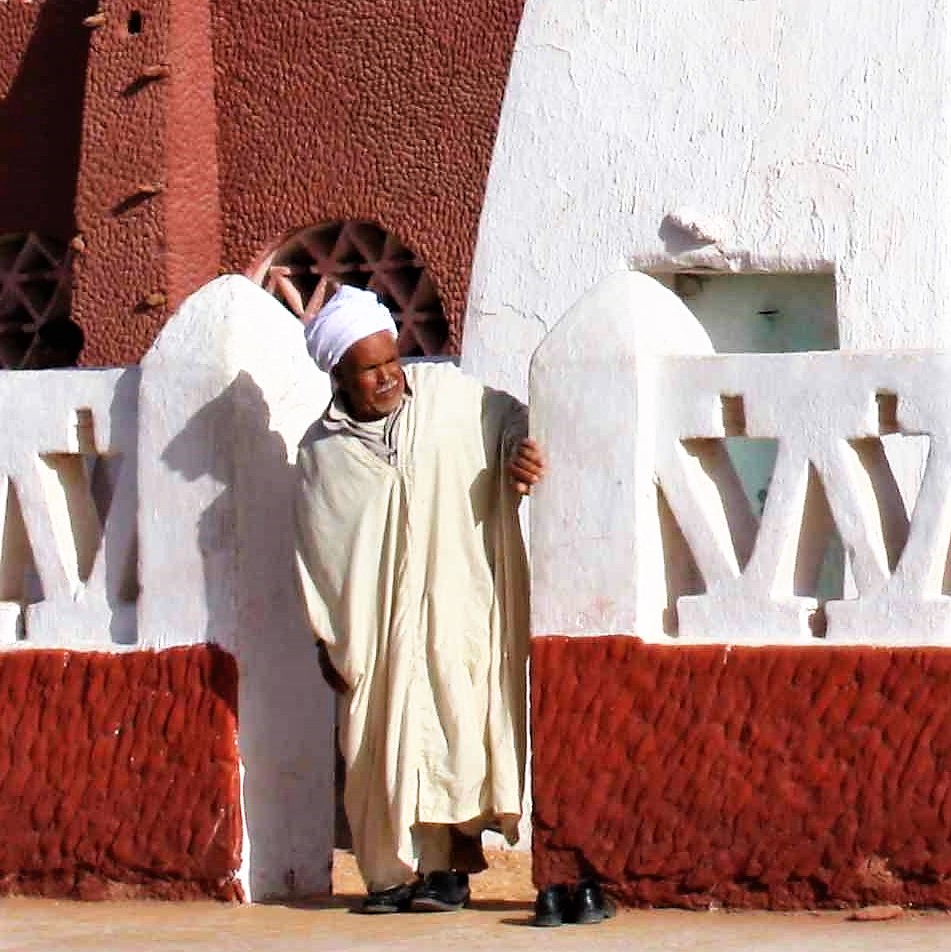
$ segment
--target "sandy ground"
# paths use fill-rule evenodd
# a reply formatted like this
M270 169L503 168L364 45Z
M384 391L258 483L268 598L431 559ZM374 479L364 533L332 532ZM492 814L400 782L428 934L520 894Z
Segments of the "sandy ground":
M333 896L292 903L282 902L246 905L209 902L171 903L137 901L92 903L21 899L0 900L0 952L212 952L330 952L334 950L385 952L476 952L496 950L672 952L951 952L951 914L905 912L890 921L856 922L849 912L797 913L755 913L622 910L615 919L595 926L569 926L543 930L531 927L532 892L528 856L522 853L492 852L490 870L473 879L474 897L472 908L454 914L365 916L350 912L364 891L350 854L336 854Z

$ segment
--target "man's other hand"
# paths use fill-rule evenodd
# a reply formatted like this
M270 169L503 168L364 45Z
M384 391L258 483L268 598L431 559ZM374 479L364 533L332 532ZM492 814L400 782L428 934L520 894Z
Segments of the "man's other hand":
M543 453L539 445L532 438L524 438L515 448L508 462L508 472L511 483L518 493L524 495L530 493L532 487L544 477L546 465Z

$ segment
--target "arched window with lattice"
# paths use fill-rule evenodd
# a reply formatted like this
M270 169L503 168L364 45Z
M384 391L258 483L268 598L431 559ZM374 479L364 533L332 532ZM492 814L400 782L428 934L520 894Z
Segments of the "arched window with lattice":
M369 220L325 223L298 231L264 256L248 276L274 295L302 320L307 321L316 313L337 284L343 283L373 290L393 314L399 329L398 345L401 356L436 356L448 353L449 329L443 306L423 263L414 252L393 235Z
M69 317L71 284L70 250L58 241L31 233L0 235L0 369L39 369L72 366L76 363L84 340L81 330Z

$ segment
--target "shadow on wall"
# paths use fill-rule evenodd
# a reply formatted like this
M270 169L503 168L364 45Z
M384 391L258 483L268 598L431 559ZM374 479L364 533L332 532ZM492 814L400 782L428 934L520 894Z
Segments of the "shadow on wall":
M329 822L332 801L333 751L320 726L333 724L333 696L320 677L315 646L296 588L292 504L295 473L284 438L271 427L270 410L259 387L249 373L241 371L226 389L194 415L161 456L164 463L190 481L211 477L221 488L219 495L200 515L197 530L202 557L209 623L206 640L221 642L223 617L232 619L234 647L240 666L239 723L240 751L245 770L244 791L252 897L307 891L316 874L305 867L329 863L332 856L321 857L313 828L299 821L304 814L317 826L321 815ZM276 829L286 831L296 845L285 855L283 890L260 880L261 852L278 849ZM309 750L303 754L287 740L303 724L311 724ZM241 605L218 604L236 589Z
M219 603L223 597L228 598L233 588L231 576L237 569L231 560L231 543L238 519L232 447L237 436L234 401L237 392L244 388L259 390L248 375L241 373L220 395L205 404L170 442L161 457L162 462L190 483L203 478L213 480L221 490L213 502L201 513L197 527L199 548L201 552L208 623L204 637L209 641L220 641L237 622L236 606ZM259 395L261 422L255 427L261 440L261 457L276 457L283 444L279 436L268 430L269 408ZM193 531L191 526L183 526L183 531Z
M74 207L79 167L81 132L90 31L83 24L84 18L96 12L97 0L47 0L39 9L27 46L7 95L0 100L0 233L32 231L69 240L75 231ZM16 16L15 11L7 10L3 16Z

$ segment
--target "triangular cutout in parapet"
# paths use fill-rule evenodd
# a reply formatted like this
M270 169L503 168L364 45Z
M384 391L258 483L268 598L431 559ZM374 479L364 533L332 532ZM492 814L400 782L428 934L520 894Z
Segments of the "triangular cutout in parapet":
M883 436L880 440L888 471L900 501L900 509L906 523L910 522L918 501L931 448L931 437L927 434L894 434Z
M75 559L76 574L80 582L87 582L97 552L102 540L102 525L92 492L86 458L83 454L52 453L41 455L43 486L48 510L63 559Z
M110 514L125 460L121 454L100 455L88 452L43 454L40 458L44 465L41 470L44 495L62 556L68 563L75 559L75 576L82 585L88 582L97 556L103 544L105 526ZM122 572L117 592L121 601L135 602L138 592L138 583L135 551L116 553L105 552L108 571ZM115 591L112 582L106 582L110 591Z
M844 590L846 566L843 544L833 518L825 489L814 465L809 463L808 480L797 546L793 578L793 591L795 595L816 598L819 607L811 623L813 635L824 636L826 626L823 606L826 601L842 599Z
M778 451L778 440L770 438L729 437L724 441L732 465L742 487L752 513L757 521L761 519L775 467Z
M0 482L0 511L2 515L0 526L0 601L17 603L22 606L42 601L44 596L31 545L25 527L20 504L15 485L8 479Z
M103 530L111 508L123 461L121 454L104 455L96 453L91 411L80 408L77 412L77 426L80 444L80 453L53 453L41 455L44 490L49 511L64 557L75 558L76 571L79 581L86 583L103 540Z
M727 530L740 572L745 569L752 554L759 528L759 517L762 512L776 460L778 442L774 439L764 439L735 436L724 439L685 439L681 441L687 455L697 462L704 479L697 482L698 467L694 467L694 492L705 497L701 504L707 511L712 527L719 525L714 531ZM710 505L721 508L718 514L714 512Z
M111 455L84 455L84 462L90 493L97 515L100 526L104 527L112 502L123 464L123 458L120 453Z
M122 454L115 453L107 455L85 455L85 462L91 495L103 533L123 471L125 460ZM137 550L137 535L133 534L128 552L105 552L107 564L114 571L121 565L118 592L120 602L133 603L137 600L139 592ZM107 582L107 587L112 588L111 584Z
M688 544L662 490L657 487L657 499L667 599L662 621L664 633L675 636L678 632L677 601L680 596L702 594L705 590L704 581Z
M909 513L913 511L923 476L923 460L919 459L918 452L922 448L926 460L929 443L927 438L922 445L919 437L904 437L896 435L888 438L887 450L885 440L877 438L857 439L848 441L868 479L868 484L878 516L877 525L871 527L879 536L885 552L889 571L894 572L908 539L910 521ZM897 480L893 465L902 478Z
M720 395L720 412L724 438L691 438L680 440L684 450L693 461L686 461L694 495L712 531L718 534L728 533L738 569L744 571L752 555L759 529L759 521L775 465L778 446L777 439L747 437L745 402L742 395L725 393Z

